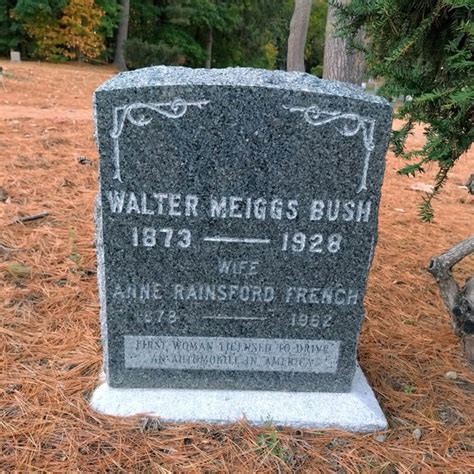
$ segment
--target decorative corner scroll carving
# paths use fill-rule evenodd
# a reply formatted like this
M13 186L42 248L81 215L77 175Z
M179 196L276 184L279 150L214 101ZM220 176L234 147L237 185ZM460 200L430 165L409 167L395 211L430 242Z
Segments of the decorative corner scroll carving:
M186 101L178 97L171 102L155 103L134 103L124 106L114 107L113 112L113 128L110 135L113 140L113 153L114 173L113 178L121 182L120 159L120 138L125 124L127 120L134 125L140 127L146 126L152 122L154 116L142 114L145 110L150 110L168 118L175 119L182 117L187 111L188 107L195 106L201 109L210 102L208 100L194 101ZM141 110L142 112L139 116L134 115L135 112L139 113Z
M365 152L362 174L358 188L357 193L367 190L367 176L370 159L371 154L374 148L374 136L375 120L371 118L358 115L354 113L345 113L338 111L333 111L321 110L316 104L308 107L294 107L282 106L291 112L301 112L306 122L314 126L319 126L340 121L342 122L342 126L335 126L336 130L343 136L349 137L354 136L361 130Z

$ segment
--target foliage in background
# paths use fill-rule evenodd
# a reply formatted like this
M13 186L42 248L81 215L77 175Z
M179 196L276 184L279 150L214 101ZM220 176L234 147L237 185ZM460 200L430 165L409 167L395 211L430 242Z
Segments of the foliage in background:
M126 56L128 67L135 67L138 60L140 67L155 64L182 64L193 67L203 66L206 56L206 41L209 31L212 30L213 37L224 32L229 33L234 30L239 20L239 2L232 0L224 2L216 0L163 0L157 7L152 0L138 1L131 1L131 8L129 34L130 39L126 48ZM130 51L140 54L138 38L143 44L143 58L132 57ZM153 62L147 62L153 50Z
M305 53L305 62L307 65L307 69L313 74L322 77L323 71L323 61L324 53L326 21L328 6L327 0L313 0L313 5L309 23Z
M60 45L63 40L60 30L59 20L62 10L67 4L67 0L18 0L16 7L12 12L13 18L21 23L23 30L30 39L28 51L35 57L53 60L59 59L61 51Z
M230 34L224 32L215 39L215 58L214 65L218 67L237 66L235 65L266 68L271 69L278 68L286 59L286 43L288 35L288 27L292 12L292 0L275 2L270 0L244 0L239 2L239 21L234 31Z
M101 9L104 13L101 19L101 22L98 31L102 37L105 48L102 55L105 61L109 61L113 58L114 46L114 41L115 31L118 25L120 18L120 5L119 7L120 0L95 0L95 2Z
M213 67L246 66L274 69L286 69L286 52L290 21L295 0L131 0L128 36L125 51L128 67L132 69L157 64L176 64L191 67L203 67L206 63ZM21 49L22 56L56 61L74 59L99 58L104 61L110 61L114 51L114 38L120 17L120 0L0 0L0 54L7 55L11 47ZM313 0L305 57L308 72L321 75L322 69L327 0Z
M135 69L152 65L167 64L179 64L180 50L175 47L170 47L161 43L156 44L147 42L137 38L132 38L126 42L125 49L125 54L127 65L129 69Z
M0 0L0 55L7 55L11 49L15 49L19 47L22 37L22 33L20 24L12 18L11 14L17 2L16 0Z
M104 12L93 0L69 0L68 5L64 8L62 16L59 23L64 37L63 55L69 59L94 58L98 58L105 48L104 39L99 33L101 22Z
M397 117L405 121L405 126L392 134L392 147L397 156L401 156L410 162L398 172L403 175L413 175L424 172L425 168L434 162L439 167L433 191L425 196L420 208L421 217L425 222L433 219L432 199L439 192L446 181L449 172L461 156L471 146L474 136L474 32L472 0L413 0L353 0L347 7L339 6L341 33L352 40L359 29L363 28L368 38L367 48L352 41L352 47L364 50L369 71L372 75L385 78L380 92L387 97L409 96L413 99L406 101L397 112ZM415 123L422 123L426 125L425 133L426 143L418 149L407 152L406 141Z
M102 55L106 47L106 41L113 37L115 27L118 20L118 6L116 0L18 0L14 8L10 8L8 13L11 23L21 25L21 29L24 33L22 40L18 42L22 46L22 51L24 55L55 61L74 59L94 59Z
M158 5L152 0L132 0L129 27L128 64L131 68L154 64L180 64L192 67L204 67L209 29L212 29L212 67L247 66L275 69L286 69L286 52L289 24L293 9L294 0L230 0L223 2L216 0L162 0ZM307 70L321 71L324 46L324 32L327 9L327 0L314 0L310 23L306 52ZM149 63L151 55L154 60Z

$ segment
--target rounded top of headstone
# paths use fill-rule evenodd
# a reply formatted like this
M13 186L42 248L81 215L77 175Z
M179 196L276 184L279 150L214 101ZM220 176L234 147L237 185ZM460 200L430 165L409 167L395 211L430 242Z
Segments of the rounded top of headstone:
M241 67L218 69L195 69L183 67L167 66L155 66L118 74L101 85L95 92L135 88L140 88L162 86L197 86L201 85L220 86L251 87L271 88L304 91L345 97L389 106L388 102L382 97L366 94L362 88L351 84L320 79L310 74L298 72L272 71L254 68Z

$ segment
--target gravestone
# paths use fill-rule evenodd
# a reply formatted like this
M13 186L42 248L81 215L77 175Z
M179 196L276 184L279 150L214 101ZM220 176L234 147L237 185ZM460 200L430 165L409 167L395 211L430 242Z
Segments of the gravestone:
M348 85L320 80L307 74L252 69L196 70L174 67L155 67L120 74L103 84L95 93L95 118L100 157L100 192L97 205L98 269L106 382L93 393L92 406L105 413L125 415L147 412L171 420L231 421L244 415L255 424L270 419L278 423L302 426L335 427L364 431L386 427L385 419L356 361L357 340L364 314L363 299L376 239L378 207L391 121L391 108L385 100Z
M21 53L18 51L11 50L10 53L10 58L11 62L21 62Z

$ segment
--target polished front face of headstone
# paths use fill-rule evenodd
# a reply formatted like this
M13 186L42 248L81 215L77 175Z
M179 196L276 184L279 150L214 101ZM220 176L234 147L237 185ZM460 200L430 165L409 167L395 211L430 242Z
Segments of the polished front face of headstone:
M100 158L100 195L98 201L98 259L106 371L111 387L175 387L315 391L349 391L354 373L357 339L364 313L363 300L368 272L376 239L378 206L392 112L386 102L343 85L322 81L306 74L237 69L207 71L159 67L119 75L99 88L94 97Z

